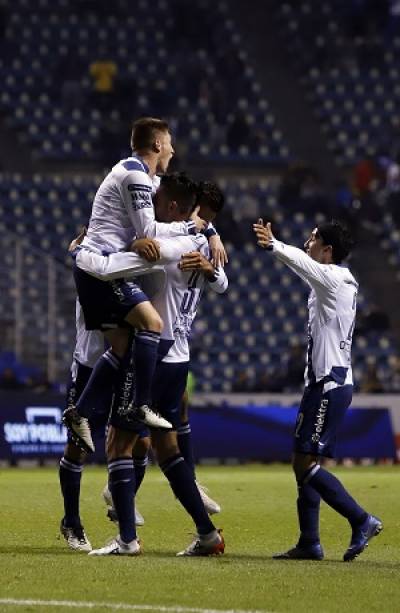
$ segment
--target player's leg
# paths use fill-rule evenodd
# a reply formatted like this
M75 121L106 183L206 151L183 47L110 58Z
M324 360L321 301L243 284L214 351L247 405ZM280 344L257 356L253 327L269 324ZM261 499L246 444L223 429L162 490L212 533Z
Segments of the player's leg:
M128 555L136 555L140 553L140 544L137 538L135 523L134 501L135 493L135 475L132 455L134 446L138 437L138 431L141 425L131 420L127 414L118 412L118 404L114 403L112 409L107 435L106 450L109 477L108 481L119 525L119 535L104 547L90 552L91 555L107 555L111 554Z
M148 397L149 380L154 372L154 367L159 339L159 331L153 333L153 329L161 330L162 324L160 317L146 296L136 284L122 281L102 282L87 274L75 266L74 277L79 299L83 312L87 330L98 329L104 332L111 347L95 364L92 375L76 407L67 410L64 414L64 421L78 445L88 452L94 452L94 446L87 420L105 393L111 394L125 355L128 350L132 328L138 327L142 335L137 341L141 349L135 350L137 359L141 360L140 371L140 380L137 391L140 401ZM145 402L136 411L136 418L150 426L167 428L171 426L153 413Z
M106 408L110 408L116 382L120 371L124 355L129 351L130 333L128 328L117 328L112 330L104 331L104 336L111 347L101 355L95 364L87 383L75 404L69 407L64 413L63 419L75 443L88 453L95 451L89 424L89 420L97 410L101 412Z
M139 434L138 438L134 446L133 453L133 459L135 475L135 497L143 480L148 462L148 455L151 445L151 440L149 430L145 427ZM107 483L103 490L103 497L107 507L107 517L112 521L118 523L118 518L114 506L111 493L108 482ZM135 501L135 522L136 526L140 526L144 525L144 519L142 515L139 511Z
M177 434L178 446L185 461L192 471L198 488L207 512L211 515L221 512L221 506L209 496L207 488L197 481L196 477L191 428L189 417L189 397L187 389L185 389L180 406L180 423L177 428Z
M80 516L80 507L79 509L81 479L86 453L77 446L69 439L65 447L63 456L60 461L59 478L64 507L64 515L60 525L60 531L71 549L79 551L91 551L91 546L83 528ZM71 369L71 374L67 392L67 405L73 404L77 399L84 388L91 374L91 368L85 366L74 360Z
M297 476L297 470L302 474L299 467L301 463L304 468L314 465L317 460L316 456L298 454L294 454L293 462L293 466L296 475L298 492L297 505L297 509L300 534L297 544L292 548L285 552L274 555L274 559L299 559L322 560L324 555L320 542L319 528L320 496L310 485Z
M167 478L176 497L192 518L196 526L197 532L197 538L187 548L177 555L210 555L224 552L224 540L209 518L195 481L193 473L185 461L180 451L177 440L176 427L180 423L179 404L186 386L188 363L177 364L160 362L157 367L154 380L153 397L158 410L173 424L174 429L170 431L153 430L151 434L152 440L160 467Z
M64 516L60 524L60 532L65 539L68 545L72 550L79 551L89 552L92 548L84 530L81 520L79 508L81 479L86 453L76 446L72 441L68 441L65 447L64 454L60 461L59 476L64 505Z
M325 502L349 521L352 531L352 535L349 547L344 555L344 560L348 561L353 559L363 551L372 537L377 535L382 529L382 521L366 512L349 493L338 479L331 473L315 462L307 466L301 457L295 454L295 466L296 477L300 483L309 485L318 493ZM352 398L352 386L347 385L326 391L323 390L320 403L314 416L314 430L311 439L320 455L330 457L335 455L336 436L338 428L343 420Z
M293 465L299 489L299 501L298 505L300 526L305 523L308 528L305 539L312 543L305 550L317 552L319 541L315 540L319 533L309 525L315 526L319 504L319 497L348 520L352 529L352 536L350 545L344 556L345 561L353 559L363 551L371 538L379 533L383 526L379 519L369 514L355 501L336 477L320 466L317 459L320 456L333 457L335 448L337 431L351 402L352 394L352 386L343 386L324 392L322 383L305 392L300 409L295 434L295 451ZM301 537L297 548L302 542Z
M189 397L187 389L185 389L180 406L180 423L177 429L177 439L179 448L186 462L191 469L195 478L196 478L195 471L195 466L193 449L191 428L189 420Z

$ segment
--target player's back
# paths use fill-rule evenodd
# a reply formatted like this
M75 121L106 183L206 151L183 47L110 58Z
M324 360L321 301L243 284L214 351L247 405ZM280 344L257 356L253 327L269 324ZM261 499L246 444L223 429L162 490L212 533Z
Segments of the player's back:
M137 232L133 225L130 208L141 206L141 198L147 207L151 207L152 182L143 163L138 158L130 157L117 163L103 180L97 191L93 202L92 211L87 234L82 245L92 250L103 253L111 253L127 249Z
M150 286L153 282L152 276L143 278L142 284L147 294L151 296L151 301L163 320L164 325L161 338L175 341L164 361L177 362L188 361L190 357L188 339L193 321L196 316L197 308L205 282L205 276L199 271L181 271L178 267L177 262L173 262L164 266L165 274L164 284L151 288ZM190 250L199 251L208 258L209 253L207 241L203 235L199 234L191 237L192 246ZM174 240L179 241L179 236ZM185 237L186 242L189 237Z

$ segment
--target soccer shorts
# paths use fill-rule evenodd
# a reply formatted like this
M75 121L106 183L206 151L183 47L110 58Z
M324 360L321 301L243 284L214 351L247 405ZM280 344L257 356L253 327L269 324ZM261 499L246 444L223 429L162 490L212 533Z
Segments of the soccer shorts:
M111 281L101 281L80 269L74 263L74 278L79 300L83 312L86 330L100 330L105 331L112 328L129 326L124 320L129 313L136 305L149 300L146 295L137 284L119 279Z
M334 457L335 454L337 431L343 420L352 399L353 385L344 385L324 392L325 381L321 381L305 388L297 416L294 437L294 452L319 456Z

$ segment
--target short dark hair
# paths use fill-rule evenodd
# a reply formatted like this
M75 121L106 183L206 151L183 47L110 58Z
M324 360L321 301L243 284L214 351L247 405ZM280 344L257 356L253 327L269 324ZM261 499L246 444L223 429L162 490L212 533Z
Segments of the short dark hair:
M198 183L197 204L203 203L207 205L216 213L220 212L223 207L225 202L225 198L223 193L216 183L208 181L201 181Z
M176 200L180 213L190 215L195 207L196 206L197 190L197 184L184 173L182 172L177 172L173 173L162 175L160 185L164 188L171 200Z
M131 137L131 147L133 151L150 150L156 137L156 132L168 132L169 128L168 123L164 120L151 117L143 117L133 122Z
M331 221L322 223L317 226L316 238L321 238L324 245L330 245L332 248L332 259L335 264L340 264L349 254L354 246L354 241L347 226L340 221L334 219Z

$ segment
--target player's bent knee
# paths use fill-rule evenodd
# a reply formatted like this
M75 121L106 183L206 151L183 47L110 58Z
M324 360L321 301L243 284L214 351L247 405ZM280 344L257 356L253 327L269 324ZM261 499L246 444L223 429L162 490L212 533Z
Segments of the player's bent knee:
M127 322L138 330L149 330L153 332L161 333L163 326L163 322L159 314L150 302L143 302L132 309L126 317Z
M152 443L156 452L158 464L165 462L169 458L180 453L179 447L177 441L177 436L175 431L163 432L152 432Z
M295 453L292 459L292 465L297 481L301 482L304 477L307 473L317 462L317 457L315 456L304 454L299 454Z
M105 337L111 346L113 352L120 358L124 357L129 346L130 336L128 329L118 328L118 329L106 331L104 334Z
M108 461L123 457L131 456L138 435L135 432L125 431L110 425L108 432L106 443L106 453Z
M133 455L136 457L142 457L146 456L150 449L151 445L151 440L150 436L145 436L147 437L138 438L138 439L135 444L133 451Z

